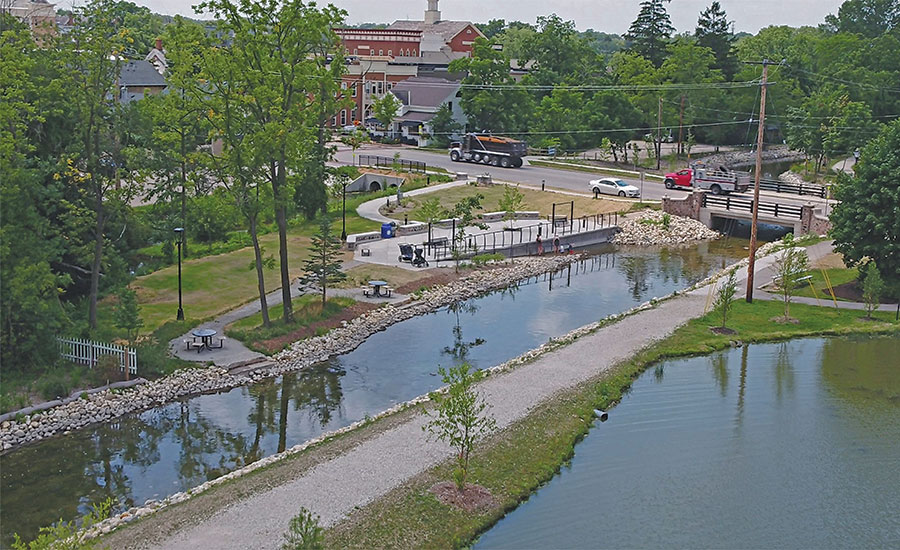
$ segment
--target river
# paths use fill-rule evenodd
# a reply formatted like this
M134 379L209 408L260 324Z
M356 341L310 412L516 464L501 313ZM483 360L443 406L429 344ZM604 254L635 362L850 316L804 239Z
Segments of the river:
M645 371L605 423L597 423L577 447L570 463L550 482L481 537L476 549L515 548L883 548L900 546L900 337L848 337L804 339L732 349L708 356L667 361Z

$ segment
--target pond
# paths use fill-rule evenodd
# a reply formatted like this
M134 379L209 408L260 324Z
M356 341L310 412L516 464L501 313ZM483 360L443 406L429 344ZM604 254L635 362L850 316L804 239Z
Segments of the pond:
M0 456L0 519L4 544L9 544L13 531L31 537L39 527L62 518L69 520L87 512L90 504L111 496L120 510L194 487L259 459L377 413L441 386L437 367L467 361L480 369L500 364L573 329L690 285L745 254L745 241L732 239L679 249L617 250L611 247L597 249L591 257L562 271L531 278L513 287L399 323L371 336L355 350L309 369L230 391L191 398L49 439Z
M475 548L708 548L864 548L897 546L900 536L900 337L854 338L807 339L748 346L703 357L667 361L644 373L605 423L596 424L559 475L481 537Z

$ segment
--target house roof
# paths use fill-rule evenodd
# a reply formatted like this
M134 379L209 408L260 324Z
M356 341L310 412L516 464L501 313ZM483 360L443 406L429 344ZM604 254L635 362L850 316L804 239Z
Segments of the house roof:
M388 29L401 30L418 30L427 33L437 34L441 36L445 42L449 42L458 34L464 30L467 26L472 26L480 36L480 32L473 23L466 21L439 21L435 23L426 23L425 21L407 20L397 20L387 27Z
M119 85L127 87L163 87L167 86L165 78L157 72L156 68L148 61L144 60L133 60L127 62L122 68L119 79Z
M412 77L394 85L392 91L401 101L404 105L416 107L438 108L450 97L456 93L459 88L459 83L441 78L431 77Z
M431 120L435 115L435 113L430 113L411 111L395 119L398 123L410 125L414 126Z

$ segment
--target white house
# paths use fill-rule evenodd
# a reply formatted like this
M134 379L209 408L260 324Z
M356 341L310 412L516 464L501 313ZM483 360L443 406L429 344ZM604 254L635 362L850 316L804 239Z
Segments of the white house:
M436 77L412 77L395 85L391 91L400 101L402 105L391 129L394 134L398 133L407 141L413 141L419 146L425 146L434 140L429 137L433 134L431 122L438 110L445 104L449 106L454 120L464 126L466 122L466 117L460 105L460 82Z

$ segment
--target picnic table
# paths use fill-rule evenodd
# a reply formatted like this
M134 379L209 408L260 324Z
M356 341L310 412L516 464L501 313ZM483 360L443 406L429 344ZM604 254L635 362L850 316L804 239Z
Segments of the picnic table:
M378 280L373 280L368 283L372 289L375 297L386 297L390 296L390 289L386 293L382 293L382 288L386 288L388 283L386 281Z
M196 329L191 332L192 336L201 339L201 344L197 348L198 353L204 349L212 350L215 347L221 348L223 344L221 341L219 346L213 346L213 337L218 333L215 329Z

